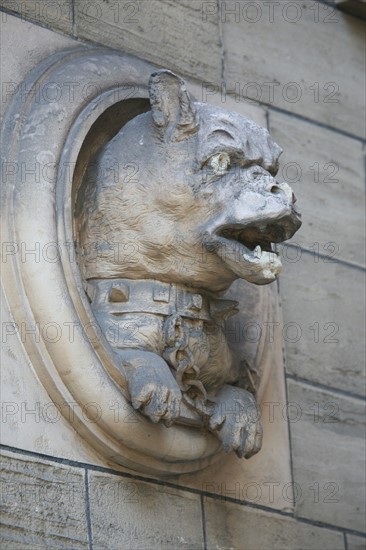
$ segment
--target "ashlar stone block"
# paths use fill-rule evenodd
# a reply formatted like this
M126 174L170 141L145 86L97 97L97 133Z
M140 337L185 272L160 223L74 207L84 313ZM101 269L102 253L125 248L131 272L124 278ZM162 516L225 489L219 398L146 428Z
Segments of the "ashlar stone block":
M364 532L366 527L364 512L365 506L365 478L364 459L366 450L364 437L365 429L365 407L363 401L312 387L289 379L288 383L289 397L293 418L290 424L292 442L295 489L297 495L295 509L298 516L331 524L348 529Z
M316 258L313 253L307 253L299 249L292 250L288 249L280 284L282 298L284 322L283 334L286 350L286 367L289 373L319 383L364 396L365 387L364 348L365 321L364 317L365 297L365 272L361 269L352 268L336 262L330 262L322 258Z
M8 10L17 14L23 21L32 20L43 24L53 29L59 30L72 35L73 27L73 0L59 0L55 1L41 0L0 0L0 5Z
M357 140L346 137L337 133L283 114L271 111L269 118L271 133L284 150L280 160L279 181L286 181L293 189L301 209L303 226L290 242L313 251L315 258L321 254L331 259L340 259L365 266L365 249L364 245L365 231L364 187L365 173L363 144Z
M88 541L86 515L86 508L84 496L84 470L60 464L55 464L27 456L3 451L1 459L1 505L2 531L1 536L3 547L9 549L29 548L76 549L88 549Z
M225 56L225 72L228 89L257 101L298 114L362 137L364 132L364 101L362 92L365 86L364 71L365 61L363 44L364 36L363 22L341 12L329 4L307 0L300 2L273 2L263 3L226 0L221 8ZM207 24L212 22L214 16L207 15Z
M154 63L193 77L206 78L210 81L218 82L221 74L221 57L218 16L206 24L202 24L202 2L197 0L181 2L173 2L169 0L154 0L134 2L123 0L114 1L100 0L91 3L87 0L79 0L76 5L77 36L134 54Z
M347 534L346 537L348 550L364 550L366 546L366 541L365 537L360 537L355 535Z
M93 540L93 546L99 550L112 548L147 549L159 548L168 550L175 549L203 549L203 532L200 499L198 495L170 488L97 472L90 472L89 481L90 504Z
M312 550L321 548L325 550L343 550L344 546L342 533L300 522L288 517L265 512L232 503L208 499L205 503L207 545L208 549L237 549L260 550L266 549L277 550Z

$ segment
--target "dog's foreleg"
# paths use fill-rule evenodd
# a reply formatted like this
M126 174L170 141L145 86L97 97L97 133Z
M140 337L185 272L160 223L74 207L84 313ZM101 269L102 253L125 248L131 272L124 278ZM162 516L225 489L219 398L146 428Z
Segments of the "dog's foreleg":
M241 388L229 385L224 385L217 393L214 397L210 399L214 404L212 408L208 422L209 428L221 441L226 452L234 450L239 457L249 458L255 454L261 449L262 441L262 427L260 421L260 415L258 406L253 395L247 391Z
M119 355L122 360L128 384L131 402L134 408L139 410L147 416L155 423L163 419L166 425L172 424L180 415L180 405L182 397L181 391L167 363L158 355L152 352L139 350L129 349L131 350L119 350Z

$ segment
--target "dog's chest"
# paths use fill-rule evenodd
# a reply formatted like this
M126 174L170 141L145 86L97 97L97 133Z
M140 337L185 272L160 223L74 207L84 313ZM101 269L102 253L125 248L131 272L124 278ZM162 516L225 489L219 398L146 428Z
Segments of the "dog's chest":
M173 370L182 390L186 392L192 385L202 389L202 380L206 389L210 389L228 381L233 360L222 328L223 320L235 310L236 302L218 300L177 285L148 280L137 281L125 279L95 280L88 282L88 293L94 313L107 340L116 351L126 349L139 349L156 353L163 357Z

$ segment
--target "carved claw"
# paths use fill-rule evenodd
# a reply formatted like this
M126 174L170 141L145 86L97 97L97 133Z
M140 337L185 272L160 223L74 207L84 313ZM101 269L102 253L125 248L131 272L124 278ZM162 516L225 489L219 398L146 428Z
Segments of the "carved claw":
M132 404L135 409L139 409L155 423L163 419L166 425L170 425L180 416L180 404L182 397L181 392L168 366L164 360L154 354L148 354L153 358L150 363L131 368L127 370L130 395Z
M259 418L258 408L255 399L252 394L243 389L227 385L222 388L214 398L215 405L214 410L209 420L209 429L214 432L221 441L225 452L235 451L238 457L242 457L249 458L255 454L261 449L262 441L262 428Z

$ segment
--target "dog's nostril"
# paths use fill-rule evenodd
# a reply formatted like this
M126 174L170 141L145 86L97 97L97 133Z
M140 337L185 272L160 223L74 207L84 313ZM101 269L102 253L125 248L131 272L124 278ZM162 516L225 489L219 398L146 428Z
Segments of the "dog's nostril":
M294 205L297 201L297 199L294 193L292 193L292 202Z
M271 193L276 194L280 193L281 191L280 187L276 185L273 185L270 190Z

